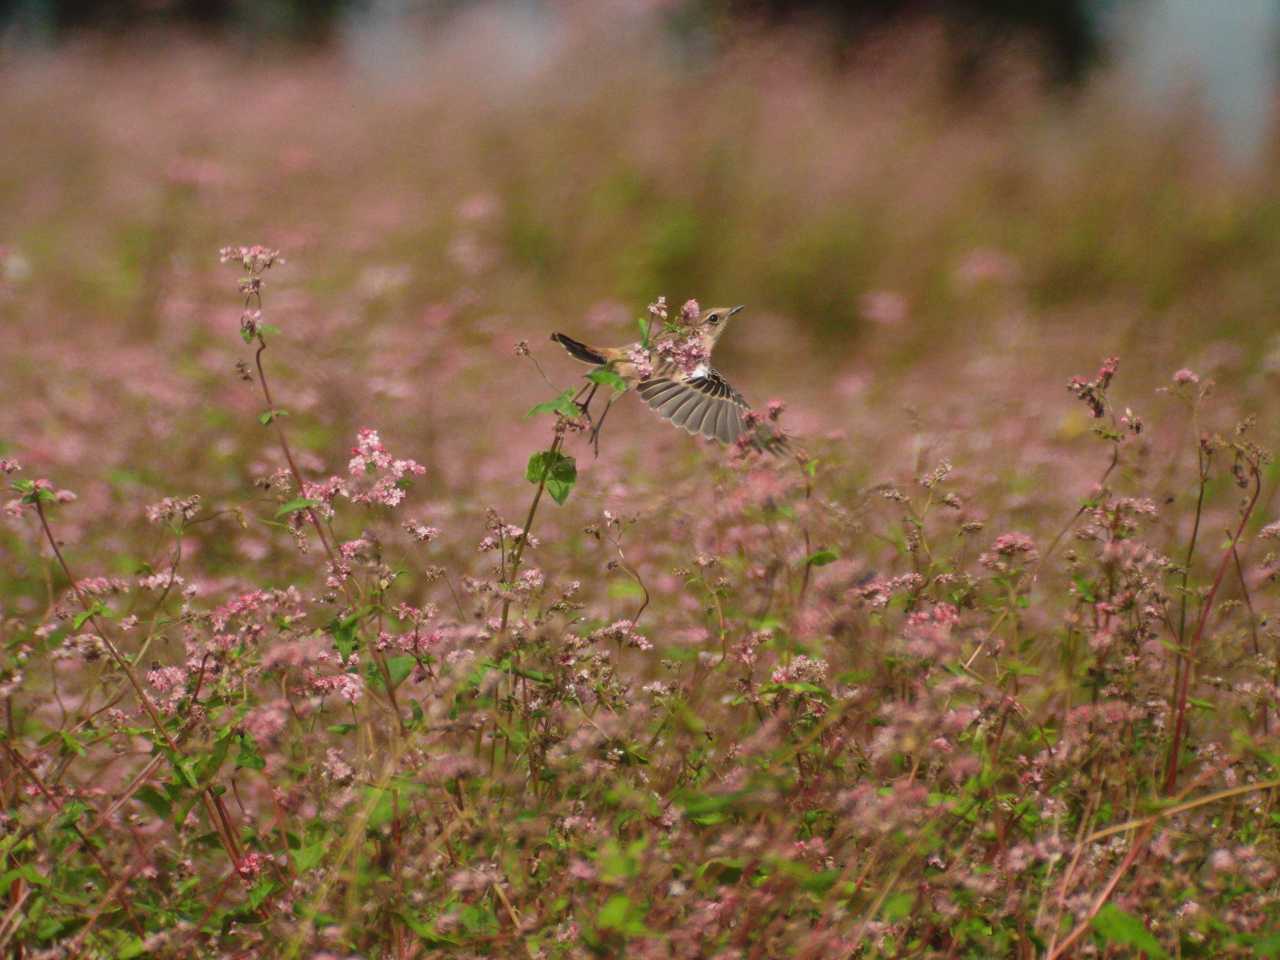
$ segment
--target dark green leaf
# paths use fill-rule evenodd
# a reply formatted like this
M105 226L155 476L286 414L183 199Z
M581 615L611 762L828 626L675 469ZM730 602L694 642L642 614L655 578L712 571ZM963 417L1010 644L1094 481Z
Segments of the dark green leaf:
M307 498L296 498L282 505L276 512L274 516L277 519L296 512L321 505L321 501Z
M388 658L386 663L392 686L398 685L411 673L417 661L414 657L407 655L401 655Z
M260 770L265 767L265 760L261 754L253 737L246 733L241 733L239 747L235 764L237 769L251 769Z
M168 798L156 788L149 786L144 786L135 793L135 798L159 816L167 820L171 815L171 804Z
M613 930L625 936L647 936L650 932L644 922L645 911L640 907L632 903L626 895L618 894L613 896L606 902L597 915L596 925L603 929Z
M839 558L839 554L835 551L830 549L822 549L809 556L806 560L806 564L810 566L822 566L827 565L835 561Z
M617 373L607 368L601 368L587 373L587 379L597 384L610 387L618 394L624 393L628 388L626 381Z
M294 868L300 874L308 872L322 862L327 851L328 845L327 841L322 840L299 849L292 854Z
M1107 902L1090 921L1093 928L1107 944L1137 948L1146 953L1154 960L1166 958L1167 954L1160 943L1150 932L1139 918L1117 907L1113 904Z
M891 923L904 919L910 915L915 899L913 893L899 892L888 897L885 901L882 908L882 918Z
M526 471L526 479L530 482L536 484L545 482L546 490L558 504L563 504L567 499L576 481L576 463L573 458L553 450L535 452L529 460Z
M87 621L103 609L101 604L95 601L89 608L76 615L73 619L73 630L80 630Z
M526 418L545 413L553 413L572 419L578 417L582 412L573 399L575 391L569 388L552 400L536 405L526 414Z

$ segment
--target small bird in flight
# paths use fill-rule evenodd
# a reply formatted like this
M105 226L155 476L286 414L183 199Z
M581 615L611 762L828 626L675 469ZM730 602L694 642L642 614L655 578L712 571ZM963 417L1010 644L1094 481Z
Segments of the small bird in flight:
M658 415L691 434L733 445L748 427L744 417L751 409L748 403L709 363L710 354L732 318L744 308L740 306L703 309L692 324L685 342L701 360L690 368L638 342L622 347L597 347L580 342L561 333L552 334L551 339L559 344L574 358L582 362L611 370L623 379Z

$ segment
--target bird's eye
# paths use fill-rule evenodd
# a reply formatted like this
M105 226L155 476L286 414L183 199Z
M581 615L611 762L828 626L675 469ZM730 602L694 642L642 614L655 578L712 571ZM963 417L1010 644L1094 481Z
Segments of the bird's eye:
M712 325L717 325L720 321L720 315L712 313L714 314L708 315L707 322Z

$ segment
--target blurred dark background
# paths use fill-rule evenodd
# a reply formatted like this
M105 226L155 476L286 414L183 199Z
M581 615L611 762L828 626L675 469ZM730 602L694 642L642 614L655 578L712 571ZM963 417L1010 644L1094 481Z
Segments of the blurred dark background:
M1101 18L1107 4L1089 0L683 0L653 5L665 8L675 25L703 25L743 19L775 24L818 23L829 28L833 45L849 45L874 32L922 18L944 18L954 30L959 48L972 57L1018 33L1040 46L1050 60L1053 76L1064 81L1075 81L1103 50ZM58 39L84 30L125 31L156 25L181 25L259 38L319 42L331 40L339 29L365 17L406 16L421 17L444 16L468 4L469 0L382 0L169 0L3 0L3 23L33 38ZM537 9L560 6L550 0L510 0L508 6Z

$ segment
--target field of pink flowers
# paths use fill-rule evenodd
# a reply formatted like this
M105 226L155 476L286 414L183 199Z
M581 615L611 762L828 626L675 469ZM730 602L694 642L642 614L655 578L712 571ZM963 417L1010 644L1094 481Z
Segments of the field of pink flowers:
M1156 116L1126 106L1113 77L1068 96L1045 94L1020 60L994 66L971 102L951 95L934 35L900 36L837 68L802 34L672 46L646 20L596 22L588 11L529 40L503 20L474 16L395 67L329 54L275 58L197 45L87 47L9 63L0 79L0 465L8 492L0 500L0 953L7 957L541 958L1280 957L1280 474L1270 459L1280 363L1280 179L1224 166L1194 111ZM621 395L593 452L582 415L556 397L585 383L549 333L626 343L658 298L747 305L717 352L717 366L792 443L779 456L693 440Z

